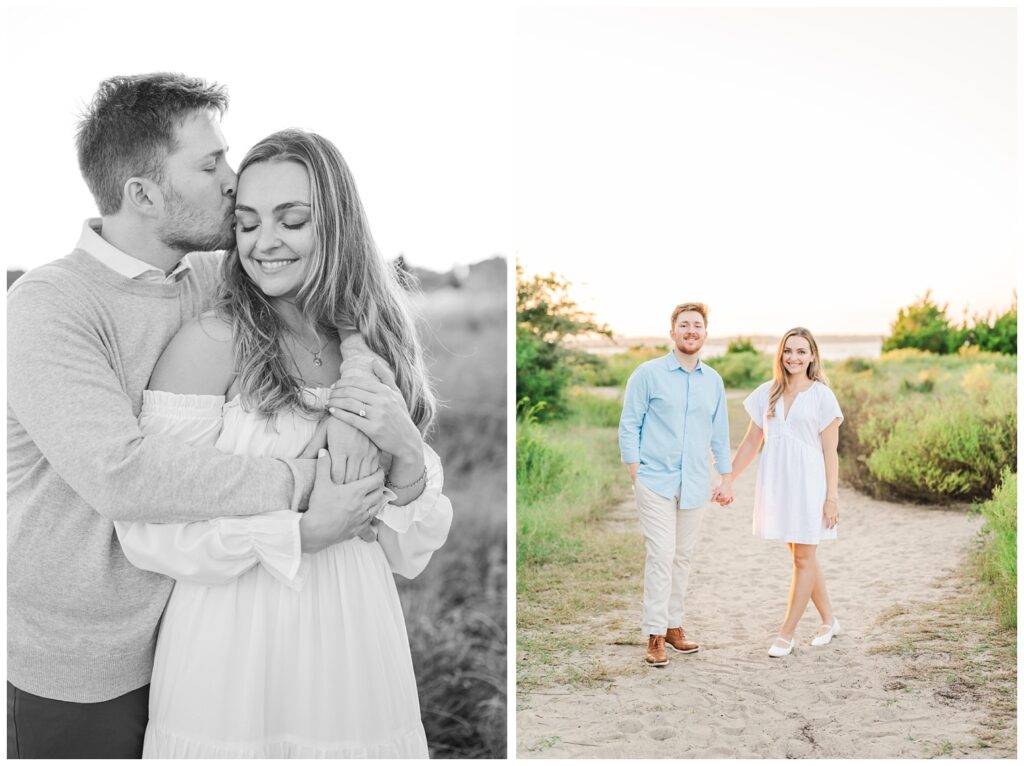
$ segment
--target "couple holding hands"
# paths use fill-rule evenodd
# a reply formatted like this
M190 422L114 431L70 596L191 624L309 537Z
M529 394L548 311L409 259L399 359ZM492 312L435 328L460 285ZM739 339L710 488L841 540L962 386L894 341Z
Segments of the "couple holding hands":
M793 570L786 615L768 654L773 657L787 656L794 649L796 628L809 600L813 602L823 622L811 645L823 646L840 633L816 551L818 541L837 538L838 428L844 418L822 368L816 341L810 331L798 326L783 335L773 360L773 379L762 384L743 401L751 422L735 455L730 456L727 404L722 376L698 358L707 336L707 307L699 302L676 305L671 317L672 351L637 368L628 380L619 427L620 452L631 478L646 546L644 586L643 631L648 640L646 663L659 668L668 664L667 646L680 653L695 653L700 647L686 636L683 625L687 581L710 481L709 448L722 481L710 497L724 507L734 502L732 482L747 468L764 444L754 503L753 533L763 539L785 541L793 558Z

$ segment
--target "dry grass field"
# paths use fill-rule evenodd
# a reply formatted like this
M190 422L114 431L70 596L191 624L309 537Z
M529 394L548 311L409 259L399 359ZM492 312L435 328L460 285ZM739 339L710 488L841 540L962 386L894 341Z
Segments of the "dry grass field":
M412 582L398 578L418 682L422 712L432 758L502 758L506 757L507 647L506 602L507 569L506 538L507 491L506 484L506 295L504 286L466 286L462 288L442 287L426 293L420 310L430 328L427 339L429 365L443 403L436 430L430 439L445 465L445 490L454 507L454 523L447 544L435 554L425 572Z

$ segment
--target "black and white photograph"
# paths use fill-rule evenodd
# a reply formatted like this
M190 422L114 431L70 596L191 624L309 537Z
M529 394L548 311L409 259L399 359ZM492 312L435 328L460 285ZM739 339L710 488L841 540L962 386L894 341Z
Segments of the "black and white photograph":
M510 26L506 12L488 8L300 3L4 5L3 93L16 119L7 120L6 203L19 212L7 245L7 758L505 758L507 734L507 292L514 233Z

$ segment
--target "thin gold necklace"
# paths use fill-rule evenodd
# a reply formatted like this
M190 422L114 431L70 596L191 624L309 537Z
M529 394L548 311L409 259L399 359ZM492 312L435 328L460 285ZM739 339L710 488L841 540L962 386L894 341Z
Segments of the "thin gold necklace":
M321 367L323 363L320 355L326 348L329 343L329 339L325 341L318 351L315 351L306 346L298 335L289 330L289 333L301 347L313 356L313 364L317 367ZM319 334L315 332L315 336L319 341Z

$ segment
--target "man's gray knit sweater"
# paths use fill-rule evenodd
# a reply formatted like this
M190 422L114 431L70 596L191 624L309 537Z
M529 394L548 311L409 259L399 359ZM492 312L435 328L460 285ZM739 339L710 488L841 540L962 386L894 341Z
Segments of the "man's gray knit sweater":
M79 249L67 257L27 273L10 289L8 300L8 681L29 693L60 700L89 703L111 699L149 683L158 622L174 581L133 567L125 558L114 532L113 520L171 522L260 513L294 507L296 490L312 473L295 462L225 455L213 448L195 449L164 435L142 436L137 423L144 388L164 347L183 324L211 305L218 262L216 254L189 255L192 268L178 283L156 283L127 279Z

